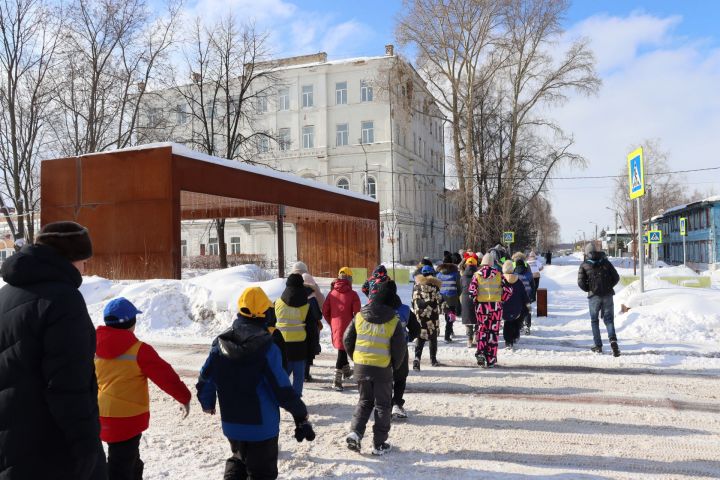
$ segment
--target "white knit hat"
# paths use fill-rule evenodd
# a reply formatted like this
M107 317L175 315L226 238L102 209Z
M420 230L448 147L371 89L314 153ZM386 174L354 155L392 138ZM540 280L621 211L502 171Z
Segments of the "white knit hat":
M291 272L294 273L308 273L308 269L307 265L303 262L300 261L293 264Z

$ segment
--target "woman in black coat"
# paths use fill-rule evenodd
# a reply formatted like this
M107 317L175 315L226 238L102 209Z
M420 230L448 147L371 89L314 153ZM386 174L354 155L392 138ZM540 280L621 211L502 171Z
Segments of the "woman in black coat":
M461 277L461 293L460 297L461 303L462 323L466 326L467 344L468 348L472 348L474 343L477 330L477 321L475 313L474 303L472 298L468 292L468 288L472 281L474 275L477 270L477 261L473 258L468 258L465 262L466 266Z

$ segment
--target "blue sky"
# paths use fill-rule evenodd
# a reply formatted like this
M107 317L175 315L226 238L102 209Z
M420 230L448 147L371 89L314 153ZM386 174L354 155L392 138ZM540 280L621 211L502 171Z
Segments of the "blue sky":
M561 173L583 176L617 175L622 171L626 154L646 139L660 139L663 148L668 151L672 170L720 166L720 28L720 0L577 0L571 4L565 21L566 41L580 37L588 38L597 60L597 70L604 83L598 95L590 98L571 98L565 105L552 109L549 114L576 140L574 151L588 158L588 168L581 170L566 170ZM211 18L230 8L239 18L255 19L259 27L271 31L273 54L280 56L326 51L330 58L337 58L384 54L384 44L394 43L394 20L401 7L400 0L197 0L187 6L190 14ZM614 223L613 214L604 207L612 205L612 181L584 179L579 181L556 181L550 188L553 210L561 225L563 238L570 241L580 230L588 233L595 228L590 221L607 227ZM688 174L682 177L686 190L720 193L720 173L715 171L702 174Z

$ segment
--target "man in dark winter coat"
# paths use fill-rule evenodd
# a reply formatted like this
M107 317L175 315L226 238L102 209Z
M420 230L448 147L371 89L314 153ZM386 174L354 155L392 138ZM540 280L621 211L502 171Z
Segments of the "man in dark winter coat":
M81 480L107 478L105 458L99 436L100 428L94 360L96 342L95 331L79 288L81 284L85 261L92 256L92 246L87 229L75 222L55 222L45 226L37 236L35 245L27 245L3 263L1 273L6 284L0 291L0 479Z
M238 302L239 311L231 329L223 333L214 341L209 355L201 370L197 385L198 398L205 413L214 415L216 411L216 401L219 400L222 429L230 443L233 454L226 462L224 478L230 480L251 478L273 479L277 478L278 441L280 417L279 406L288 411L296 422L295 437L298 442L304 440L313 441L316 435L307 419L307 408L290 384L289 378L282 368L281 352L267 329L265 316L271 304L265 293L258 287L250 287L244 291Z
M391 424L391 405L393 378L393 369L399 369L407 353L406 334L395 310L397 290L395 281L388 281L381 284L373 297L373 301L364 306L347 329L344 336L344 345L348 355L352 357L355 367L354 375L357 380L360 397L351 422L351 431L346 438L348 448L357 451L361 450L361 442L371 413L375 410L375 422L373 428L373 455L384 455L392 449L387 442Z
M619 281L619 275L614 267L607 258L604 252L596 250L595 244L591 242L587 244L585 248L586 260L580 265L578 273L578 285L580 289L588 293L589 308L594 344L591 350L597 353L602 353L602 343L598 317L601 310L611 347L614 356L620 356L614 325L614 305L613 301L614 287Z

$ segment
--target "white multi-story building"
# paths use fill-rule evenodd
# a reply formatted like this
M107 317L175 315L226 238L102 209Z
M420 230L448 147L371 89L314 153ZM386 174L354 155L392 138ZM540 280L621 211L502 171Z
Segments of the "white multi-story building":
M367 194L379 201L381 214L381 255L383 261L414 261L424 256L439 257L444 249L455 251L462 246L462 237L458 234L456 212L445 188L444 124L440 110L420 77L410 65L394 54L392 46L388 45L384 56L328 61L325 53L275 60L266 64L272 71L272 88L263 90L271 93L255 99L252 129L268 134L255 142L256 155L252 160L311 179ZM176 98L162 98L168 107L164 111L155 94L148 102L146 124L155 127L143 132L145 141L169 140L184 143L192 148L198 142L192 138L199 127ZM226 228L226 239L241 236L234 234L231 221ZM160 92L160 97L172 97L172 93Z

